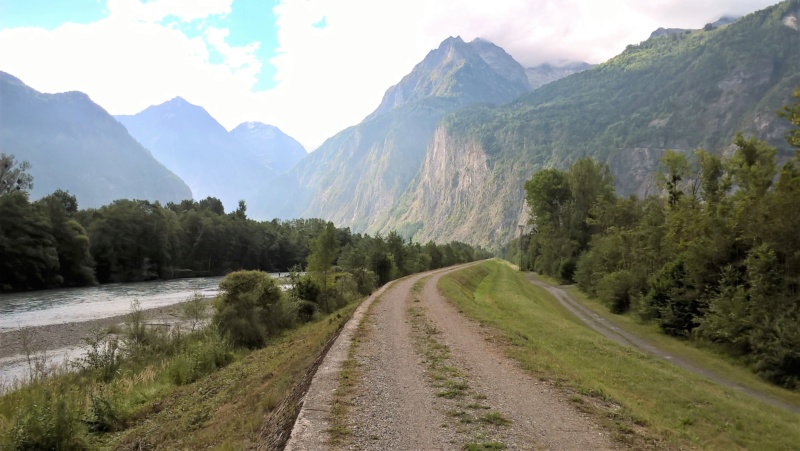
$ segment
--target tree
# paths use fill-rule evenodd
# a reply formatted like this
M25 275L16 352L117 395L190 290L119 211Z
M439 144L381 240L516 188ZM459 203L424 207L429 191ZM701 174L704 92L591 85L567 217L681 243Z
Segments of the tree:
M26 172L30 169L30 165L27 161L23 161L17 165L14 156L10 154L0 153L0 196L7 195L15 191L29 191L33 186L33 177Z
M558 228L565 223L565 208L572 196L569 180L565 173L556 169L546 169L536 173L530 180L525 183L526 200L531 209L535 221L539 226L550 225L554 228Z
M795 88L793 95L797 101L793 104L784 106L783 110L778 111L778 116L789 120L792 125L800 127L800 88ZM796 148L800 149L800 129L790 129L787 133L786 139L789 144Z
M338 254L339 248L339 244L337 238L337 230L332 222L328 222L320 235L315 238L311 243L311 253L308 258L308 265L307 270L322 288L321 299L323 307L327 309L328 294L328 279Z

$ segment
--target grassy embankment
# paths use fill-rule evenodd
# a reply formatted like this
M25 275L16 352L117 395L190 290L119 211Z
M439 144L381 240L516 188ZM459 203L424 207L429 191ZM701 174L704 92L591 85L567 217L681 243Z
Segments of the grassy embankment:
M800 443L800 416L765 404L658 359L619 345L588 329L545 291L533 285L506 263L494 260L459 271L442 279L439 286L447 297L469 316L492 328L510 357L519 361L522 367L544 380L549 380L565 390L577 407L592 414L614 433L615 438L636 446L713 448L718 449L793 449ZM706 362L722 360L708 351L696 350Z
M123 362L108 382L103 382L93 370L62 374L34 381L31 385L0 397L0 448L8 444L14 450L28 436L28 443L38 441L38 445L63 449L150 449L156 446L165 449L241 449L252 447L259 439L258 433L267 413L277 406L296 380L306 372L329 339L349 317L358 303L354 303L328 315L320 315L313 321L275 336L262 349L227 351L227 365L221 368L196 368L215 347L230 350L212 336L189 340L188 349L171 356L136 362ZM194 375L195 381L186 380L186 375ZM55 441L41 442L49 436Z

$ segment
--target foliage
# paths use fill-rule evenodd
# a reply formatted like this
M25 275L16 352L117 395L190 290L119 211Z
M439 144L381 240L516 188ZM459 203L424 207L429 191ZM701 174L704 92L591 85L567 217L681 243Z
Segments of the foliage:
M8 155L4 153L0 153L0 196L4 196L16 191L28 192L33 186L33 177L26 172L30 169L30 164L26 161L16 164L14 155Z
M662 156L661 195L642 199L617 199L611 194L600 195L591 206L579 209L589 215L569 214L576 196L574 183L565 188L577 165L591 166L584 162L576 162L567 173L552 170L540 172L525 185L536 228L532 236L522 237L526 255L524 267L568 280L563 267L553 263L577 260L574 277L581 289L602 299L615 314L631 311L641 320L655 322L666 334L714 343L746 362L763 378L786 387L795 387L800 381L800 296L800 236L795 229L800 220L800 151L778 170L776 149L764 142L738 134L734 137L735 153L723 159L700 150L693 155L668 151ZM797 109L797 104L784 108L789 116ZM594 188L586 192L608 193Z
M214 322L218 324L221 332L230 338L234 345L253 348L262 346L268 337L293 324L294 319L275 280L267 274L259 271L236 271L225 277L220 284L221 293L215 304L216 310Z

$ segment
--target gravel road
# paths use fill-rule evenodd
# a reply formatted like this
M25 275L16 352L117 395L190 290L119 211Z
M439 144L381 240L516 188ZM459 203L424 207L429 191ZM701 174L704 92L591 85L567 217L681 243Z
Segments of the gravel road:
M605 431L573 407L565 395L547 383L533 379L489 341L479 325L461 314L439 294L436 284L441 276L457 268L410 276L390 285L361 321L365 322L365 334L352 352L361 374L346 419L350 434L342 445L332 446L326 433L305 433L309 430L322 431L327 430L335 385L330 382L321 391L316 376L307 398L287 449L298 450L334 449L397 450L461 450L467 444L502 444L508 449L598 450L619 448ZM463 394L451 399L442 395L444 383L436 378L442 374L433 368L432 357L424 349L433 349L448 356L439 362L441 367L465 382ZM330 379L336 364L324 363L326 377ZM422 290L414 292L414 284L426 277ZM349 349L348 335L344 332L340 337Z

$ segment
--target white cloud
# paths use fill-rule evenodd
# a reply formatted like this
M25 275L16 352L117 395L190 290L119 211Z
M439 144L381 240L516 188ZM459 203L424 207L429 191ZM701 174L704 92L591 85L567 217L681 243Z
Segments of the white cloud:
M640 42L659 26L698 28L724 14L743 14L766 6L775 0L683 0L661 1L621 0L497 0L380 1L368 0L284 0L277 6L279 53L271 62L257 61L258 42L236 47L228 43L229 30L206 25L204 19L230 14L233 0L158 0L142 3L138 0L107 0L108 17L87 25L65 24L51 31L36 28L0 29L0 70L8 71L36 89L46 92L80 90L114 114L134 113L178 95L204 107L227 128L252 119L276 125L312 149L344 127L357 123L377 106L386 88L396 83L433 48L449 35L461 35L466 41L481 36L501 46L525 65L564 59L600 62L620 52L627 44ZM269 91L252 92L263 64L275 65L277 86ZM199 21L203 35L189 39L173 21L184 23ZM325 17L325 28L312 26ZM221 62L212 58L209 49L221 57Z

